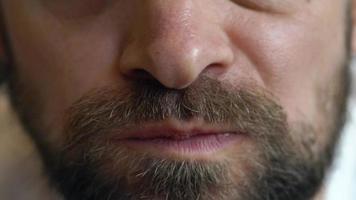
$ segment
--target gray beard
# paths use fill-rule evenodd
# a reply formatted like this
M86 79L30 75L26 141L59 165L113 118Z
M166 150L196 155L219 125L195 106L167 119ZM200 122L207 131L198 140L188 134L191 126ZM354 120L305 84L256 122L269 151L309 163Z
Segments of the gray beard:
M282 108L264 94L243 90L228 91L219 83L210 79L204 79L186 91L172 91L162 88L154 83L141 83L131 90L134 94L129 95L116 90L108 89L95 90L76 102L68 112L65 146L60 152L58 157L53 152L50 157L55 159L47 162L52 178L68 200L82 199L87 200L109 199L116 200L135 200L139 199L170 200L212 200L216 199L227 200L304 200L311 199L318 190L323 180L324 175L330 163L334 144L330 144L324 152L315 152L311 150L313 144L308 143L311 137L315 136L314 128L305 123L294 124L293 129L287 124L285 115ZM236 130L248 133L255 143L257 153L250 157L244 157L239 155L231 157L230 161L218 162L180 161L161 158L142 153L133 153L108 142L105 136L113 130L124 132L125 128L149 121L162 121L168 118L173 118L183 121L187 121L193 118L200 118L211 124L229 124ZM250 167L249 173L235 167L235 163L241 162ZM127 97L124 101L122 97Z
M324 115L335 116L329 134L332 138L326 148L316 152L312 151L308 139L316 135L313 127L306 123L288 125L282 108L266 95L255 90L228 90L218 82L207 78L200 81L185 91L170 90L162 87L157 83L146 82L135 85L129 90L125 91L108 88L92 91L76 102L69 110L62 149L54 149L42 138L40 133L50 133L51 131L41 129L38 122L32 121L32 116L38 116L42 114L29 111L30 105L17 103L21 96L20 88L12 86L12 99L24 123L36 142L53 183L67 200L135 200L139 199L162 200L211 200L215 199L228 200L307 200L312 198L319 189L326 171L330 165L334 147L344 121L345 105L342 97L337 103L336 113ZM125 130L125 128L149 121L161 121L171 117L181 121L188 121L193 118L204 119L205 123L219 124L223 123L249 134L256 145L257 156L235 159L236 162L245 162L252 166L249 173L241 172L239 181L234 179L235 172L234 165L230 162L185 162L159 158L149 155L126 152L121 148L108 145L106 135L112 130ZM109 167L109 174L104 173L105 167ZM130 166L130 171L122 167L126 165ZM137 179L127 179L133 176ZM341 89L341 93L348 90Z

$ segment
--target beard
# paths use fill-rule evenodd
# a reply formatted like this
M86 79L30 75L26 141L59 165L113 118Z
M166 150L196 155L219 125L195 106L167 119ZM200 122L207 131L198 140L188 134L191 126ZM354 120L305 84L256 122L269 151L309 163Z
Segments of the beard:
M87 177L98 177L103 180L82 181L84 188L80 188L77 181L64 183L64 191L70 199L76 199L80 196L69 197L73 194L83 193L83 189L88 192L93 191L97 192L101 191L100 199L110 194L116 199L170 199L174 200L185 199L240 199L253 198L248 190L252 185L250 181L244 181L246 177L255 176L260 179L262 174L252 174L256 172L262 173L265 169L253 169L268 162L275 162L281 165L283 160L293 154L287 147L291 146L287 135L286 118L280 107L273 102L266 99L265 95L238 89L227 89L217 81L204 77L190 87L184 90L172 90L164 88L156 82L136 82L130 92L104 88L91 92L74 104L68 112L64 144L65 148L61 152L60 160L54 166L58 167L51 171L57 173L53 177L63 177L63 175L82 173L84 169L88 170L75 180ZM189 122L193 119L202 119L205 123L219 125L223 124L240 133L247 133L259 144L258 148L251 150L254 154L245 152L247 156L257 157L252 160L244 156L231 154L228 159L217 161L180 160L169 158L164 158L149 153L137 152L119 146L110 141L110 137L113 132L118 135L135 126L150 122L160 122L170 119ZM252 172L248 174L241 168L250 168ZM68 165L68 160L74 161L74 165ZM91 185L102 189L98 190L87 186ZM236 166L230 168L231 163Z
M189 87L181 90L167 89L155 81L147 80L134 81L128 89L109 88L99 88L89 92L71 106L64 117L66 122L60 149L55 149L40 135L44 132L31 117L37 115L29 111L30 106L25 102L35 102L27 99L17 81L11 83L12 100L24 123L36 142L53 183L67 200L100 200L104 199L113 200L160 199L181 200L211 200L215 199L228 200L263 200L267 199L280 200L302 200L311 199L318 190L332 159L333 150L344 122L346 96L348 89L348 74L346 69L338 79L337 84L322 92L324 97L319 109L322 116L331 116L325 120L329 128L326 133L319 133L313 122L303 121L288 124L286 113L271 94L260 88L251 86L235 87L207 77L202 77ZM223 125L240 133L245 133L251 145L243 146L242 151L226 153L223 159L196 160L192 159L175 159L145 152L134 151L111 141L112 133L120 135L140 124L165 121L170 119L185 122L197 119L203 120L205 124ZM329 137L327 144L315 150L317 134L325 134ZM333 106L331 110L324 108L331 102Z
M333 158L334 149L345 121L346 100L349 92L349 58L345 58L345 64L341 71L336 72L334 80L327 81L315 91L320 96L318 104L319 115L323 118L324 125L305 120L289 123L284 109L273 96L265 90L256 86L241 86L237 87L203 76L187 88L180 90L167 89L157 82L150 80L135 80L127 90L113 87L97 88L84 95L68 109L65 118L65 127L59 149L53 147L42 135L53 132L48 128L43 128L39 120L43 114L33 89L18 77L14 65L8 68L10 93L13 106L18 112L20 119L37 146L53 185L60 191L66 200L164 200L276 200L305 200L313 198L320 187ZM170 119L185 122L198 118L207 124L222 125L246 135L251 145L243 146L242 151L226 153L223 159L196 160L165 157L145 152L133 151L110 140L113 133L119 135L141 124L166 121ZM318 143L318 135L326 135L327 141L322 145ZM352 30L348 28L346 39L350 40ZM347 55L350 55L350 41L347 41ZM320 126L326 127L321 131Z

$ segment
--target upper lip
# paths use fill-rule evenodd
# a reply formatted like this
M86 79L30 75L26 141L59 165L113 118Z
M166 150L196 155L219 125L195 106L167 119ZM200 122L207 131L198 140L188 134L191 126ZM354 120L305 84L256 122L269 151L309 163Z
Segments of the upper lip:
M168 122L150 123L142 125L138 127L130 128L126 130L120 134L116 135L115 139L130 139L145 140L161 138L162 139L166 139L179 140L186 139L197 136L218 134L235 133L237 131L232 131L228 129L219 127L215 127L211 125L205 124L201 122L182 122L170 121Z

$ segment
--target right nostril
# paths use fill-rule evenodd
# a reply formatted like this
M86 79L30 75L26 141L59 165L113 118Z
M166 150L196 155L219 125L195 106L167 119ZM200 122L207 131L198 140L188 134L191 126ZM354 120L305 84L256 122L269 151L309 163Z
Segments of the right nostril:
M157 89L167 89L163 84L147 71L142 69L133 69L127 74L126 74L132 82L133 83L138 87L147 86L149 85L154 87Z
M130 71L128 75L129 77L138 80L136 79L147 80L153 80L155 79L150 73L145 70L141 69L134 69Z

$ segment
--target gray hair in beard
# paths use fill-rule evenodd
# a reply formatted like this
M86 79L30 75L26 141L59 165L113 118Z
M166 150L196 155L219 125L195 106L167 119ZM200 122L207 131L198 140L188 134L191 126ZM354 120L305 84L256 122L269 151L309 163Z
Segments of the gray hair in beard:
M81 199L85 200L108 199L120 199L124 200L143 199L160 199L181 200L185 199L258 200L272 199L277 200L303 200L311 198L318 188L322 180L326 163L309 160L310 156L299 152L310 152L305 145L295 144L283 110L268 94L257 88L242 87L237 88L206 77L202 77L188 88L180 90L167 89L158 83L150 80L136 82L128 89L101 88L93 91L84 96L73 105L68 112L66 134L61 155L53 157L48 166L53 179L68 200ZM142 153L132 153L111 145L106 136L114 132L120 133L129 127L135 127L136 124L160 121L171 118L183 121L188 121L194 118L203 119L206 123L215 124L224 124L246 134L252 138L258 150L258 157L240 161L252 163L250 173L241 175L242 180L233 180L234 173L230 162L181 161L165 159ZM301 124L301 130L313 131L308 125ZM313 133L292 133L296 134L315 134Z

